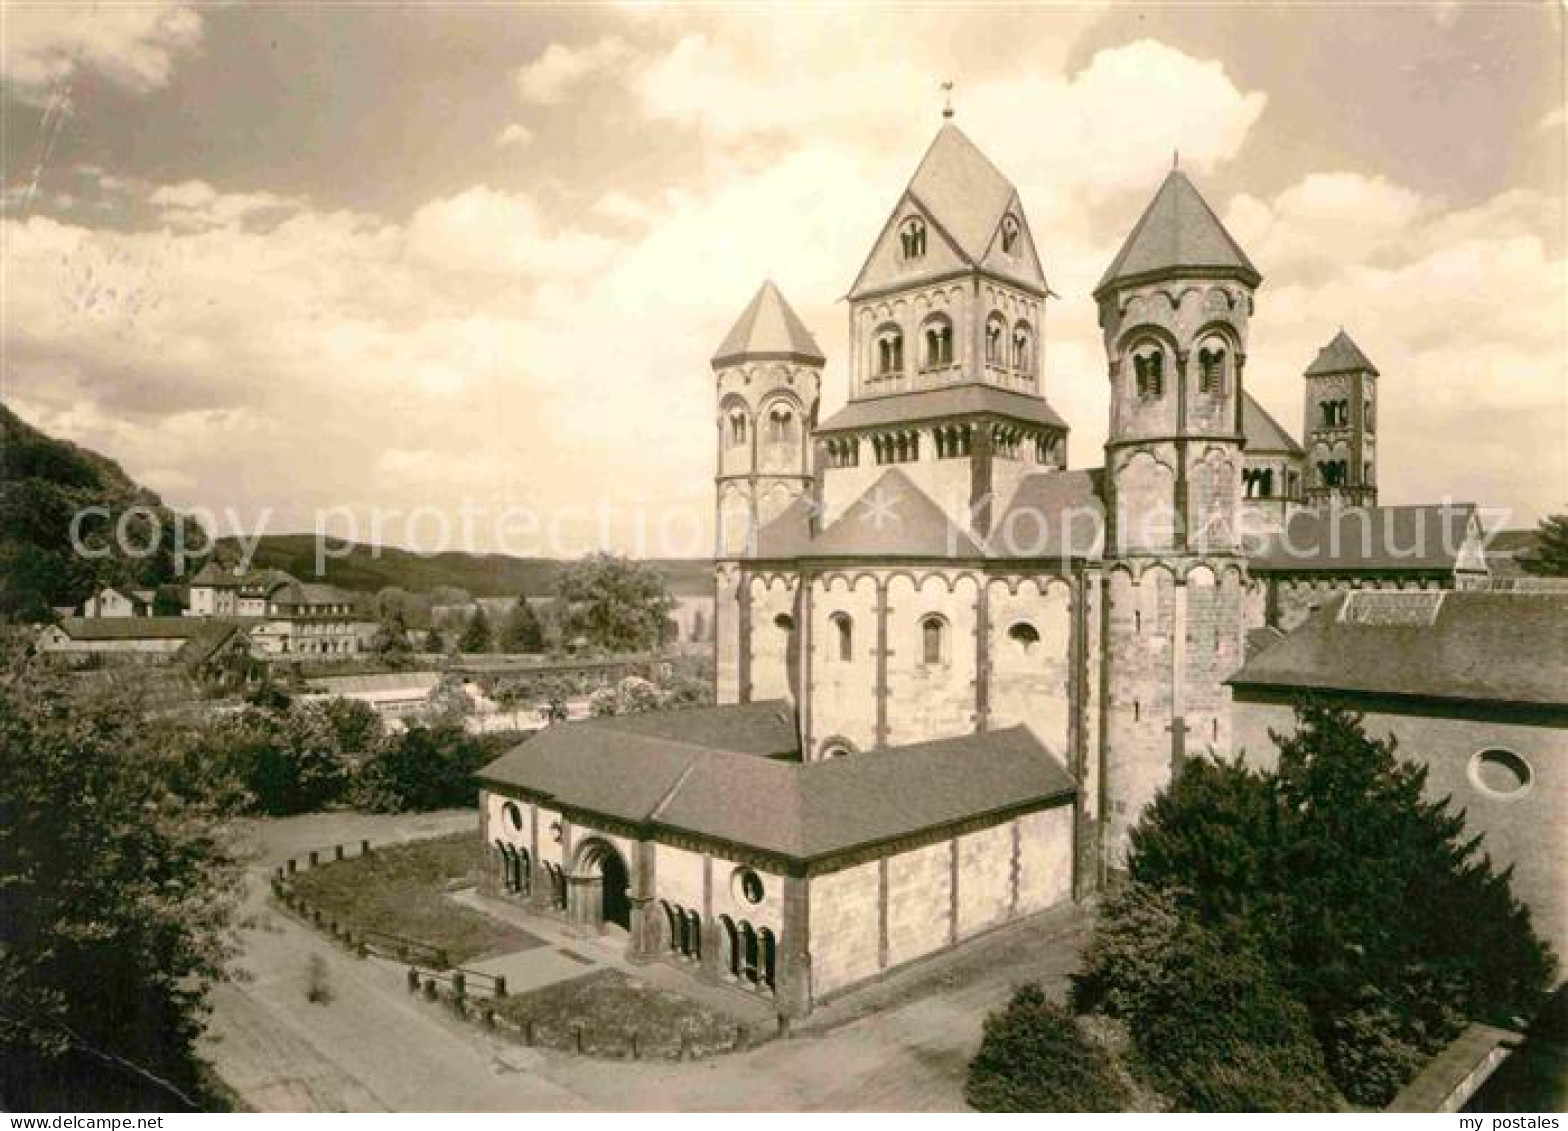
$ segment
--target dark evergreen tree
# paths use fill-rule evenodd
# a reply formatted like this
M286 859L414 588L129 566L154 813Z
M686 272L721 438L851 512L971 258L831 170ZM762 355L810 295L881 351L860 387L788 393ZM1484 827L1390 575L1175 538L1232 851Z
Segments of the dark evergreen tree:
M463 653L484 653L490 650L492 635L490 623L482 605L476 605L475 610L468 620L458 640L458 650Z
M504 653L536 653L543 650L544 640L542 627L526 597L520 597L503 622L499 635L500 648Z
M1527 571L1540 575L1561 577L1568 576L1568 514L1547 516L1540 520L1537 530L1537 546L1531 551L1520 556L1519 562Z
M1026 984L1017 990L1007 1006L985 1018L982 1044L969 1066L964 1098L980 1112L1121 1111L1127 1107L1130 1097L1108 1054L1083 1033L1076 1018L1067 1010L1048 1000L1038 984Z

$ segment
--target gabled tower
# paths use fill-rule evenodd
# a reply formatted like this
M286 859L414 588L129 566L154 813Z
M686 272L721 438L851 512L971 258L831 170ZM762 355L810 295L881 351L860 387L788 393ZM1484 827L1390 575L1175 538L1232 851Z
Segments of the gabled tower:
M1303 434L1307 451L1306 502L1317 505L1377 506L1375 462L1378 371L1342 327L1305 371L1305 414Z
M758 531L812 487L812 437L816 422L824 356L818 344L771 280L764 282L711 359L717 387L716 548L717 593L715 616L717 699L721 704L739 700L739 607L734 595L739 572L736 562L751 552Z
M1045 304L1049 291L1019 195L1013 185L951 120L945 121L886 221L848 294L850 326L849 404L821 427L823 521L831 521L893 464L959 524L986 534L991 513L1005 504L1025 472L1065 464L1067 426L1042 397Z
M1241 662L1245 568L1239 539L1244 403L1243 377L1249 317L1261 276L1185 175L1173 168L1095 290L1111 382L1109 438L1106 445L1107 529L1103 636L1106 652L1106 720L1102 761L1107 804L1106 861L1115 868L1124 856L1126 831L1188 757L1230 743L1224 682Z

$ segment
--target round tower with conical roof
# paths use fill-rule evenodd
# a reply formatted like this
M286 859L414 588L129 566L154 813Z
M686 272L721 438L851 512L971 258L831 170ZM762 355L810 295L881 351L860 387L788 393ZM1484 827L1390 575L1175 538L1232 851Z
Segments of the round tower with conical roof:
M1260 275L1183 172L1173 167L1095 290L1112 388L1106 462L1107 521L1102 632L1106 652L1103 745L1105 859L1114 869L1124 856L1127 832L1146 805L1189 757L1229 745L1228 676L1241 662L1247 570L1240 543L1243 448L1243 380L1248 324Z
M740 649L740 608L736 592L739 576L738 561L755 551L757 532L811 490L813 481L813 432L816 426L824 353L776 285L770 279L764 283L727 334L711 360L716 382L717 428L716 481L716 584L715 635L718 702L738 702L744 695Z

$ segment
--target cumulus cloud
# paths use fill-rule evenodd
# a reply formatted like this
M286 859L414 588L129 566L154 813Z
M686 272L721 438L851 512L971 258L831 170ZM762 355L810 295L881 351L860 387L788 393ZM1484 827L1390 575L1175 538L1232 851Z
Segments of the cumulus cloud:
M712 350L764 277L775 277L829 354L824 411L844 399L846 323L839 300L940 120L909 112L932 72L893 53L875 59L827 28L783 30L785 47L683 28L662 52L605 39L581 48L555 44L516 76L519 97L541 103L578 96L592 74L621 87L639 121L692 133L702 156L657 192L601 183L574 200L478 183L451 191L400 217L322 210L305 201L201 181L130 187L158 219L156 230L100 230L39 216L5 221L9 271L30 283L9 294L7 386L24 415L158 474L175 501L279 506L278 528L309 527L311 508L529 506L547 515L604 502L620 517L568 524L566 548L634 544L636 512L711 515ZM1385 371L1381 475L1392 499L1433 495L1432 456L1474 435L1477 387L1500 412L1540 428L1562 386L1562 254L1548 249L1552 202L1519 190L1458 211L1385 177L1327 170L1273 193L1209 199L1265 273L1249 353L1249 383L1290 428L1299 426L1300 372L1342 321ZM1265 92L1245 89L1220 65L1151 40L1102 51L1072 72L1033 67L964 84L958 121L1017 184L1055 290L1045 340L1048 396L1073 426L1073 464L1096 464L1107 420L1104 362L1090 291L1179 148L1195 179L1233 164L1266 105ZM1544 508L1556 482L1504 455L1487 491ZM834 77L840 60L864 100L845 109ZM807 84L787 74L814 51L827 61Z
M560 43L553 43L537 58L517 70L513 78L519 99L527 104L550 105L561 103L584 81L617 65L630 55L632 49L622 40L614 36L604 38L584 48L573 48Z
M201 14L188 4L148 2L131 5L75 4L7 5L6 44L0 59L0 73L22 93L35 95L60 79L68 78L80 67L90 68L128 90L141 92L167 86L178 57L199 47L203 29Z

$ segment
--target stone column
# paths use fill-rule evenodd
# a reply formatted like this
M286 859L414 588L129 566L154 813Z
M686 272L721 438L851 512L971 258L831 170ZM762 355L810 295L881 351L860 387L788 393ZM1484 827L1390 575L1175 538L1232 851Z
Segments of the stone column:
M656 849L653 842L644 840L635 844L635 861L632 879L632 890L629 894L631 927L626 956L628 961L640 964L653 961L660 953L661 925L661 912L656 899Z
M813 1006L812 963L810 952L810 917L809 878L802 876L785 876L783 882L782 926L776 956L776 1004L781 1027L787 1031L791 1020L809 1015Z

